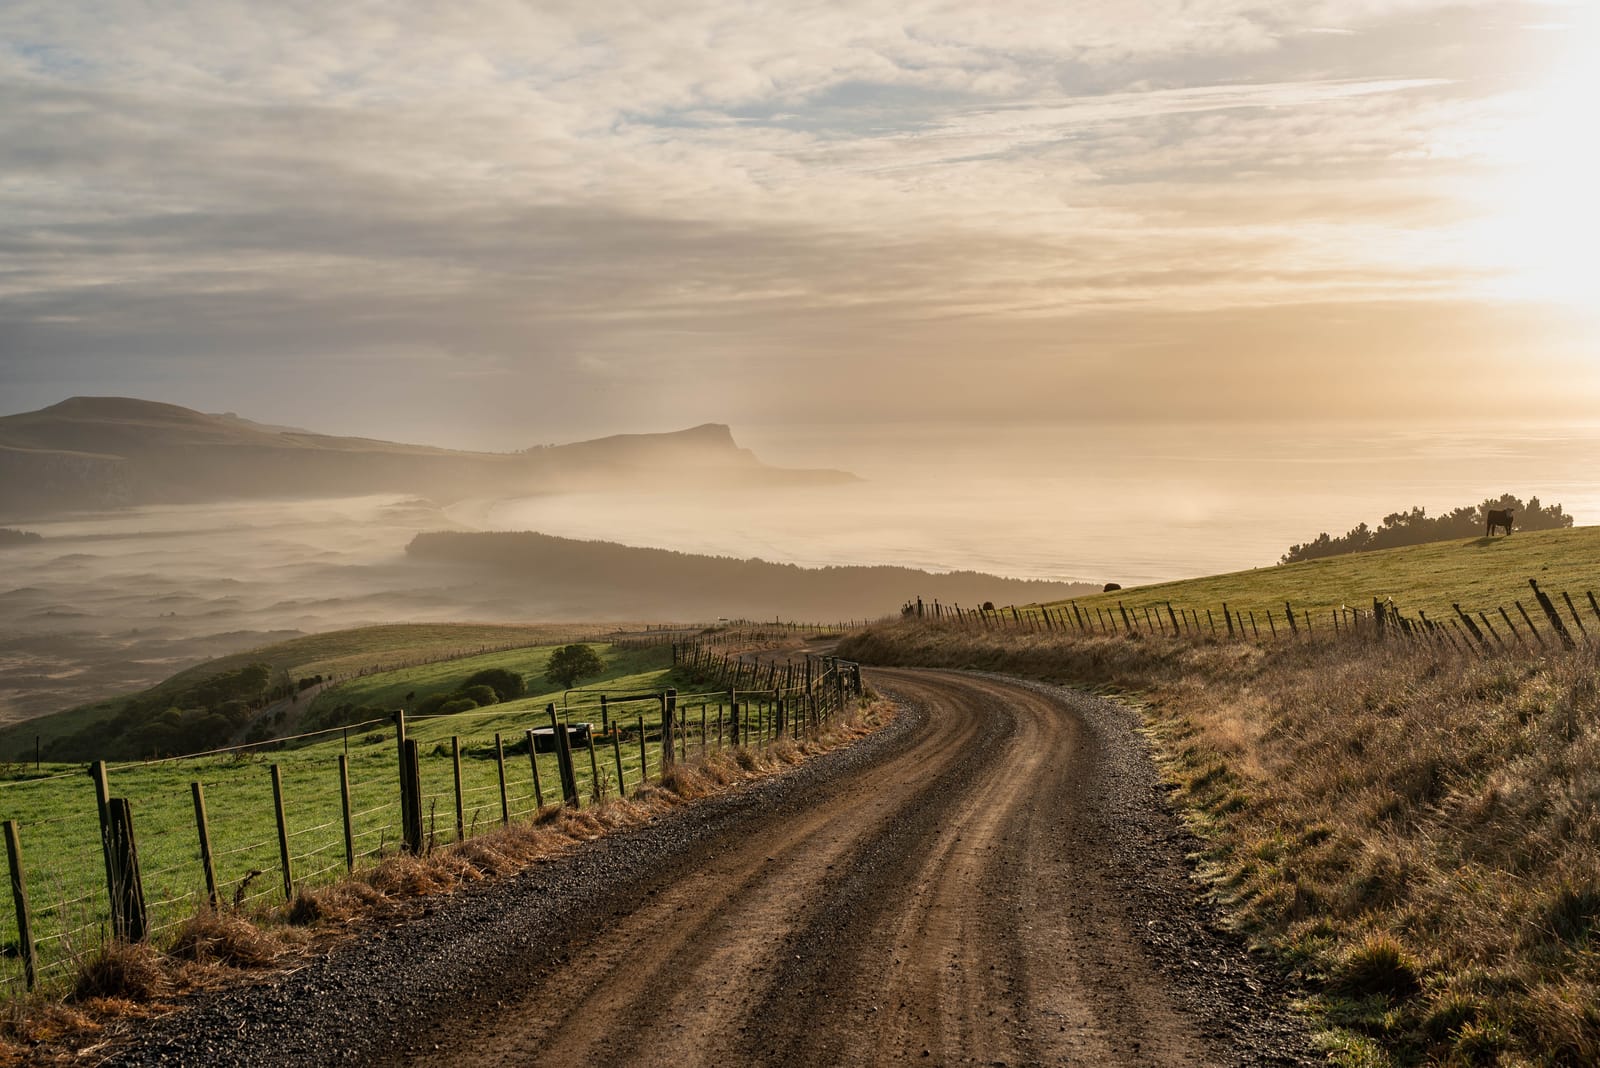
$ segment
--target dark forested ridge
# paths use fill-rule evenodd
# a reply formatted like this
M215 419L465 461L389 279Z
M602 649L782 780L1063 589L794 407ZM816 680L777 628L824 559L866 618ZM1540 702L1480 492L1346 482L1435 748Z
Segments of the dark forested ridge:
M550 614L574 618L633 618L704 620L720 617L830 622L892 615L909 597L975 606L986 600L1008 604L1063 599L1099 590L1099 585L1010 579L971 571L936 573L895 566L838 566L817 568L626 546L609 542L572 540L534 532L494 533L439 532L417 535L406 550L416 560L467 565L514 596L526 596L532 603L560 605Z
M1510 509L1514 514L1514 529L1527 531L1570 528L1574 518L1565 514L1560 504L1543 506L1536 495L1525 503L1511 494L1505 494L1497 499L1486 499L1477 506L1463 506L1436 517L1429 517L1421 506L1387 515L1375 530L1363 522L1341 537L1333 537L1324 532L1312 541L1292 546L1281 558L1281 563L1290 563L1333 556L1484 535L1488 511Z

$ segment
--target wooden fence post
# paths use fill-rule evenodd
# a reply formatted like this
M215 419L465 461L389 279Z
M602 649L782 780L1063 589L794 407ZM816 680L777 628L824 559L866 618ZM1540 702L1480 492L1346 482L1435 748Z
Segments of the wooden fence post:
M1471 619L1461 608L1459 603L1452 603L1453 608L1469 633L1481 646L1487 648L1488 644L1487 638Z
M1286 600L1285 604L1286 616L1288 620L1292 636L1298 636L1298 625L1297 625L1294 612L1290 603Z
M620 729L611 733L617 776L619 798L626 798L625 780L621 750Z
M1572 617L1580 632L1586 638L1587 636L1587 630L1576 609L1572 599L1567 591L1562 591L1562 597L1566 604Z
M1575 646L1575 642L1556 609L1549 595L1540 589L1536 579L1529 578L1528 582L1534 593L1536 599L1565 648L1571 649Z
M192 800L196 823L200 854L209 905L212 910L219 908L219 898L202 783L194 780L191 784Z
M464 804L459 735L452 735L451 741L452 753L452 775L456 841L465 841L465 831Z
M563 796L563 803L572 808L580 807L567 727L566 723L558 721L553 703L546 708L551 721Z
M593 801L597 803L605 799L598 767L595 749L595 735L592 729L587 733L589 760L591 767L591 793Z
M417 741L408 737L406 741L403 768L407 780L410 799L410 819L404 831L404 835L408 850L414 854L421 854L424 850L422 800L420 773L420 748Z
M670 689L659 696L659 708L661 720L661 765L664 772L676 763L675 713L676 709L676 689Z
M289 840L287 831L280 765L275 763L270 766L274 811L280 854L282 881L286 901L292 901L294 896L294 887Z
M527 728L524 733L528 745L534 792L536 813L544 808L542 793L542 787L538 765L535 734L533 728Z
M108 804L111 820L111 830L114 865L117 875L116 899L118 903L113 915L120 913L122 925L116 936L130 942L144 941L148 928L146 907L130 805L128 798L110 798Z
M1525 608L1521 605L1520 600L1515 600L1514 603L1525 623L1533 635L1540 648L1545 647L1545 642L1541 633L1537 630Z
M397 735L397 775L400 791L402 840L409 850L409 836L408 831L411 825L411 811L413 802L406 756L406 727L404 709L396 709L392 715Z
M500 801L502 813L502 826L509 825L510 820L509 803L505 769L503 740L501 732L496 732L494 737L496 766Z
M1498 610L1502 617L1504 622L1513 636L1516 640L1520 649L1526 649L1527 645L1523 640L1521 635L1515 626L1509 615L1503 606L1498 606Z
M94 786L100 827L106 886L113 930L119 933L126 927L120 912L121 902L118 890L119 880L112 840L111 815L106 762L100 759L91 765L90 773Z
M32 932L32 918L26 886L26 881L17 820L6 820L3 825L8 858L11 886L19 935L18 942L19 951L23 961L26 986L30 992L35 988L37 979L36 945Z

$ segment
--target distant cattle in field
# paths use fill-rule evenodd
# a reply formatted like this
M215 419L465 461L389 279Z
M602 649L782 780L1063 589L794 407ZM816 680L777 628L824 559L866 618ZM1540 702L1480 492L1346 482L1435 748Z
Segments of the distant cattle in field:
M1121 590L1122 588L1120 584L1115 582L1107 582L1103 588L1103 592L1111 592Z
M1505 510L1488 510L1486 514L1486 537L1492 536L1496 529L1502 529L1507 536L1512 532L1513 516L1513 510L1507 509Z
M995 611L995 607L992 601L985 601L982 606L982 612L991 612Z

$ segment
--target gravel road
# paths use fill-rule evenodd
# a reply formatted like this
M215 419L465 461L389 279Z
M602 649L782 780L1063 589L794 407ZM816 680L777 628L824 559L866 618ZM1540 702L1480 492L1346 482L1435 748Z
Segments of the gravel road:
M921 670L874 670L868 680L904 707L892 727L783 775L684 807L646 827L606 837L501 883L430 901L424 916L344 947L311 966L257 985L209 995L134 1033L108 1057L112 1064L241 1064L836 1065L853 1064L1294 1065L1320 1063L1285 1005L1287 991L1230 936L1219 931L1184 859L1198 845L1173 818L1128 709L1082 693L995 677Z

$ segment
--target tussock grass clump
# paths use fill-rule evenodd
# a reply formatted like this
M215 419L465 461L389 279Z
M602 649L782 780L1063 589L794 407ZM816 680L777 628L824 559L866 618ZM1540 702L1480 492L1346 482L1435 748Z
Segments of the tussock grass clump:
M1396 938L1386 933L1372 933L1352 948L1345 958L1337 976L1337 985L1345 992L1357 997L1376 994L1392 998L1410 997L1420 989L1420 967Z
M1202 870L1237 923L1267 944L1321 996L1312 1005L1338 1036L1330 1042L1346 1064L1371 1054L1399 1063L1476 1064L1507 1063L1600 1064L1600 957L1594 942L1600 919L1600 646L1464 657L1401 643L1304 642L1260 646L1216 640L975 631L927 623L877 627L843 643L839 654L870 663L982 668L1120 692L1143 711L1162 766L1189 823L1207 842Z
M196 914L181 925L168 951L173 957L198 963L218 963L237 968L260 968L273 966L282 958L288 948L285 941L254 923L244 915L232 910L216 910L207 908Z
M163 968L159 953L147 944L112 943L104 946L85 962L80 970L71 995L72 1000L80 1002L98 999L149 1001L170 992L172 985L167 969Z

